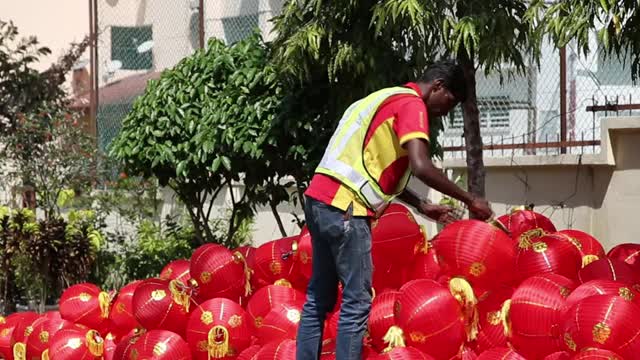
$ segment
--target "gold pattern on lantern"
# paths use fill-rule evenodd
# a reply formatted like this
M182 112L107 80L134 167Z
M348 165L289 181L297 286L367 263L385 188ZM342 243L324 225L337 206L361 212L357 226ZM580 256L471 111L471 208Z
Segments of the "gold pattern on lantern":
M427 338L427 336L421 332L411 332L409 336L412 342L423 344L426 342Z
M89 294L84 292L82 293L80 293L78 297L81 301L86 302L87 302L93 297Z
M278 262L274 261L270 263L269 268L273 275L278 275L282 273L282 264Z
M286 315L287 319L293 323L297 323L296 324L300 321L301 314L300 311L299 311L295 309L292 309L288 310Z
M629 288L625 287L621 287L620 289L619 287L619 296L628 301L632 301L633 300L635 296Z
M309 260L309 256L308 253L303 251L304 252L300 252L300 261L304 264L306 265L307 264Z
M166 343L163 342L159 342L155 344L153 349L153 353L155 356L159 356L163 355L166 351L167 350L167 346Z
M372 221L370 226L371 230L372 230L377 227L379 221L377 219L373 221Z
M203 284L206 284L210 282L211 278L211 274L208 272L204 272L200 274L200 279Z
M3 329L0 333L0 337L6 337L9 333L11 330L7 328Z
M254 323L256 327L261 327L263 322L263 317L258 316L258 317L255 318Z
M207 341L203 340L197 343L197 347L198 351L204 352L208 351L208 345Z
M241 325L242 324L242 320L241 316L237 315L232 315L228 321L229 326L230 326L233 328L235 328Z
M80 347L82 344L82 342L80 338L72 338L67 342L67 346L75 350L76 349L80 348Z
M477 277L478 276L482 275L486 270L486 266L482 263L479 262L475 262L471 264L469 271L470 274Z
M564 336L564 340L565 344L570 350L575 351L577 346L576 344L571 337L571 336L569 333L565 333Z
M165 298L166 297L166 293L164 290L160 289L156 290L154 290L151 294L151 298L156 301L159 301Z
M125 312L125 304L121 302L116 305L116 310L118 313L122 313Z
M133 349L130 354L130 360L137 360L139 356L139 354L137 350L135 349Z
M33 327L32 326L28 326L25 328L24 335L25 338L29 336L33 331Z
M394 304L394 315L400 314L399 313L401 309L401 306L399 302L396 301Z
M569 296L571 292L568 288L564 287L560 287L560 295L565 298Z
M593 333L593 340L598 343L603 344L605 343L611 334L612 330L609 326L602 322L595 325L594 326L592 331Z
M210 325L213 321L213 316L211 312L207 311L203 312L200 319L201 319L202 323L203 323L206 325Z
M172 268L168 268L165 272L160 278L163 279L169 279L173 272L173 270Z
M49 333L47 331L43 331L39 333L39 338L41 343L48 343L49 339Z
M500 311L495 311L491 312L488 312L487 315L487 322L492 325L499 325L501 322Z
M538 253L542 253L546 251L548 247L548 246L546 243L542 242L536 242L532 244L532 246L533 250Z

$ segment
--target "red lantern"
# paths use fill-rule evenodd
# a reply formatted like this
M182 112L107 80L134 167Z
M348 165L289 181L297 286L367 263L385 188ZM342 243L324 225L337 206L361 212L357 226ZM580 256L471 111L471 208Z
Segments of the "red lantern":
M556 228L548 218L541 214L535 212L531 210L522 209L520 210L513 211L509 214L500 216L497 220L503 224L509 231L513 240L522 240L526 241L531 238L541 236L546 233L551 233L556 232Z
M20 314L22 315L21 320L17 322L11 335L11 340L10 342L13 353L16 360L22 360L26 359L26 344L25 346L26 338L33 332L33 326L34 322L38 320L41 316L34 312L24 312Z
M526 280L515 290L511 300L506 302L501 312L507 333L514 348L525 357L532 359L542 359L547 355L560 350L561 346L560 327L562 319L562 312L566 299L575 285L574 281L557 274L543 274Z
M507 339L504 333L504 328L501 319L501 310L504 302L511 298L515 289L508 287L503 287L489 292L486 297L478 302L479 326L479 331L477 339L477 349L479 353L497 347L503 347L507 346Z
M295 262L294 249L296 248L298 236L293 236L271 241L264 244L257 248L254 255L253 274L251 280L253 286L256 290L267 285L272 284L279 280L284 279L291 283L293 280L298 278L294 266Z
M634 268L636 272L640 271L640 244L630 243L620 244L611 249L607 255L609 258L625 262Z
M109 315L111 296L106 292L102 291L96 285L88 283L82 283L70 287L65 290L60 298L59 305L61 315L65 320L84 325L90 328L103 332L107 330L109 323Z
M394 306L394 313L397 326L390 328L385 337L385 341L392 347L401 346L406 340L406 344L427 352L438 359L448 359L457 354L465 340L465 320L459 303L448 290L433 280L422 279L412 281L404 285L400 290Z
M475 360L479 357L478 356L474 350L470 347L465 345L459 354L450 360Z
M132 301L135 316L138 322L145 328L151 330L167 330L172 331L180 335L184 333L189 315L191 300L187 290L179 281L175 280L148 279L140 283L135 290Z
M510 348L506 347L498 347L485 351L478 356L477 360L527 360L523 356L519 354L514 350Z
M583 266L589 265L589 263L605 256L604 248L597 239L590 235L579 230L569 229L571 230L562 230L555 233L565 237L577 246L581 253L583 261Z
M340 314L340 311L337 311L329 315L325 322L325 330L323 336L324 340L328 339L335 338L337 337L338 330L338 326Z
M371 339L371 343L376 350L380 351L384 350L386 346L383 339L389 328L395 325L394 312L394 305L399 292L391 291L379 295L373 300L368 323L369 334Z
M275 306L285 303L295 305L301 308L304 305L305 297L304 293L287 286L275 285L269 285L260 289L252 296L247 305L247 315L252 329L257 329L262 325L264 318Z
M434 245L443 273L453 276L465 277L472 285L487 288L502 283L509 283L513 278L515 262L515 250L512 242L508 235L498 228L484 222L476 220L461 220L447 226L434 238Z
M31 312L23 312L19 313L15 313L5 318L0 319L0 357L9 360L14 360L14 352L17 352L18 357L16 359L24 358L25 352L24 342L25 338L32 329L31 325L39 316L38 314ZM19 345L15 346L17 342Z
M563 351L559 351L551 354L545 357L544 360L569 360L572 358L570 354L567 352Z
M435 280L441 275L441 269L437 259L436 251L431 243L425 240L423 245L419 246L416 251L409 266L404 269L403 276L403 282L405 283L412 280L421 279L428 279Z
M142 334L142 332L133 331L124 337L117 343L116 348L113 354L113 360L128 360L132 357L130 355L132 349L134 345Z
M102 360L104 353L104 338L95 330L88 329L82 326L74 326L69 328L64 328L56 332L50 340L50 344L49 349L45 350L42 355L42 360Z
M277 305L265 316L261 327L257 330L256 335L260 344L267 344L271 342L280 342L286 339L295 339L297 335L297 330L301 315L301 308L294 305L282 303Z
M48 319L62 319L62 317L59 311L48 311L43 314L43 318L44 317Z
M582 284L591 280L602 279L622 282L630 286L637 287L639 276L630 265L622 261L608 258L602 258L589 264L580 270L578 274L578 278Z
M190 316L187 328L187 340L190 345L193 357L197 360L218 359L235 359L240 352L249 347L251 340L251 333L246 312L240 305L228 299L216 298L207 301L199 305Z
M266 345L262 347L260 351L251 359L253 360L296 360L296 340L286 339L280 342L274 342Z
M617 295L622 297L626 300L631 301L640 306L640 293L623 283L610 280L591 280L577 287L569 296L566 301L565 308L567 310L582 300L592 296L601 295Z
M306 225L305 224L298 238L297 243L295 270L299 275L298 283L294 283L294 286L304 291L306 290L307 285L311 278L312 272L312 258L313 252L312 247L311 236Z
M139 326L139 325L134 315L133 304L133 296L136 289L143 281L134 281L120 289L110 311L110 316L112 331L117 338L120 338L121 336Z
M582 258L578 248L568 241L566 241L558 236L551 234L534 239L530 247L521 249L517 254L516 263L516 268L520 279L524 280L532 276L547 273L553 273L564 276L572 280L576 280L578 271L582 266Z
M243 256L248 267L252 269L254 265L254 257L256 249L255 247L248 245L244 245L246 246L241 246L235 249L234 252L238 252Z
M435 360L432 356L428 355L416 348L412 347L394 347L391 351L369 358L373 360Z
M44 316L34 322L32 326L33 329L26 339L26 358L31 359L35 358L40 359L43 352L49 347L51 338L60 330L64 328L69 328L75 326L71 322L62 319L50 318Z
M189 260L179 259L171 262L164 267L160 273L159 278L165 280L180 280L183 284L187 284L190 278L190 272L189 274L190 264Z
M609 360L624 360L624 358L611 351L602 349L588 349L581 352L572 358L572 360L600 360L604 359Z
M372 279L372 284L375 292L392 291L397 291L403 284L403 276L405 272L405 268L396 265L392 265L385 268L379 268L375 267L373 270Z
M260 345L252 345L240 353L236 359L237 360L253 360L256 354L260 351L261 347Z
M372 249L372 257L374 269L374 277L376 271L380 273L389 273L401 275L400 269L405 266L408 259L412 257L415 247L424 241L425 236L421 227L416 221L410 210L402 204L396 203L391 203L382 215L371 223ZM382 290L382 287L376 287L374 283L377 290Z
M597 295L582 300L568 310L564 317L563 330L563 336L565 347L569 350L575 352L590 348L599 348L609 350L619 354L624 358L633 359L640 353L640 307L633 303L617 295Z
M222 245L214 244L205 244L194 251L191 259L190 274L192 278L198 286L197 299L201 302L212 298L221 297L227 298L236 301L243 295L248 295L250 292L249 275L249 270L242 255L238 252L233 253Z
M152 330L136 338L131 338L132 343L129 350L129 359L142 359L165 360L191 360L192 358L188 344L177 334L170 331L162 330ZM114 356L114 360L121 360L119 359Z

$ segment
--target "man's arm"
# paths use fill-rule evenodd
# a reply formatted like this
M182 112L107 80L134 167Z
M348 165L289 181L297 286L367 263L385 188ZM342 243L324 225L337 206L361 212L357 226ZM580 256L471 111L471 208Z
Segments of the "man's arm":
M407 142L405 146L408 151L410 166L413 174L424 183L434 189L444 194L460 200L468 206L470 211L478 217L482 219L488 219L493 214L485 199L478 198L460 188L454 183L439 169L434 165L430 158L428 145L426 141L422 139L415 139Z

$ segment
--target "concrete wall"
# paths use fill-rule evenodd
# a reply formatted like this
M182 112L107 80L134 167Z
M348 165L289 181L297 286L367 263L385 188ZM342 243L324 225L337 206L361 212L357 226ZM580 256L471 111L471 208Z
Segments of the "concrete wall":
M532 203L536 205L536 210L551 218L558 229L574 228L588 232L600 240L607 249L619 243L640 241L640 227L637 222L640 211L640 127L640 117L605 118L602 123L602 151L597 154L516 157L512 158L486 158L485 163L487 172L486 185L487 197L497 214L506 213L512 206ZM464 172L465 165L462 159L445 160L443 165L457 173Z

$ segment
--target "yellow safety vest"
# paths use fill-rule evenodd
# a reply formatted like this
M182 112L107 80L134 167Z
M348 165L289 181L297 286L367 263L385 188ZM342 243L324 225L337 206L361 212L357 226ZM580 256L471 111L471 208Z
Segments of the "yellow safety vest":
M411 89L403 87L392 87L377 91L351 105L345 112L337 128L332 137L316 172L330 176L338 180L345 186L352 190L368 207L378 213L382 212L393 199L403 192L410 178L411 172L407 169L396 189L396 193L390 194L383 192L379 184L379 178L372 177L371 172L380 174L382 171L371 171L375 166L379 170L382 165L374 159L365 158L365 139L372 121L376 114L379 107L389 98L394 95L405 94L418 96L417 92ZM393 144L388 144L389 148L393 149Z

